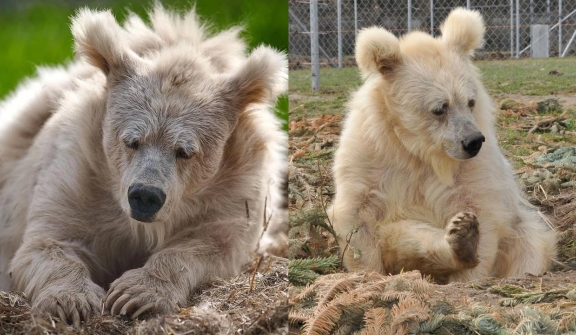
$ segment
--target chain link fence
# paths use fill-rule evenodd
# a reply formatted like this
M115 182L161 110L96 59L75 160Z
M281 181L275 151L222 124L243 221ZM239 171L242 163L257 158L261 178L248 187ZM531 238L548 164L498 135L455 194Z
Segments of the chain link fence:
M342 67L355 65L354 56L355 37L362 28L377 25L385 28L398 36L413 30L423 30L437 37L441 24L452 9L459 6L477 10L483 15L486 25L485 46L476 53L476 58L485 60L534 57L563 57L576 55L576 0L289 0L289 23L290 27L289 44L290 65L292 69L313 67L316 54L310 50L317 50L318 66ZM313 45L315 41L317 35L317 48Z

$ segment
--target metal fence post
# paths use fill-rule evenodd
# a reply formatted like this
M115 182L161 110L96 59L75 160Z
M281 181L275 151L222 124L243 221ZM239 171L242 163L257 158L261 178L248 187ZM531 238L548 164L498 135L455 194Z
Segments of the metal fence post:
M319 91L319 49L318 26L318 0L310 0L310 21L311 43L311 65L312 87L313 91Z
M357 37L358 33L358 23L357 6L357 0L354 0L354 15L355 33L355 37Z
M470 0L467 0L467 6L466 4L468 10L469 8L470 10L471 5Z
M411 22L412 17L411 13L412 9L412 1L410 0L408 0L407 17L408 32L410 32L412 29L412 20Z
M518 59L520 56L520 24L519 5L519 0L516 0L516 58Z
M433 37L434 35L434 0L430 0L430 33Z
M338 60L338 68L342 68L342 25L341 4L341 0L337 0L337 27L338 33L337 31L338 36L337 40L338 46L337 44Z
M514 57L514 0L510 0L510 58Z
M558 25L558 30L559 28L558 35L558 44L559 46L558 53L559 57L562 53L562 19L563 21L562 14L562 0L559 0L559 5L558 12L559 10Z

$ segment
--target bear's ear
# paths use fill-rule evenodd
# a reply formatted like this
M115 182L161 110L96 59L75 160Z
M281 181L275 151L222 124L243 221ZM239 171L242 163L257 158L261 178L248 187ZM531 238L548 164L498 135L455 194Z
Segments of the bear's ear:
M395 70L402 62L402 58L400 50L400 43L397 37L385 29L377 27L362 29L358 35L356 43L355 56L358 65L364 78L379 73L385 75Z
M441 28L442 35L442 39L457 52L463 55L469 56L473 56L475 50L481 48L484 42L483 38L485 31L485 26L482 17L479 12L465 9L466 8L455 8L448 16Z
M72 32L74 39L74 45L76 54L84 58L93 65L99 68L107 75L114 73L120 73L129 68L133 68L136 56L127 46L122 29L113 16L110 11L95 11L85 8L78 11L72 21Z
M229 83L228 90L228 100L233 106L236 111L243 111L250 103L274 103L279 95L283 93L287 90L288 71L288 65L286 55L271 48L263 46L259 46L253 51L244 64L232 77Z

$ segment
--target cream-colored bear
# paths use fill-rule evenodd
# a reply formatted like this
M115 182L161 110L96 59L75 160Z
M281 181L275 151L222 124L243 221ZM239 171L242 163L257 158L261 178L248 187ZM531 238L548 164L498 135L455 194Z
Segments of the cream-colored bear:
M486 276L505 277L544 273L555 255L555 233L547 225L537 210L525 201L515 181L511 166L499 149L493 123L494 105L480 81L478 71L470 61L474 51L482 46L485 28L480 13L459 8L452 11L441 28L443 37L434 38L422 32L412 32L399 39L382 28L367 28L359 34L356 47L356 58L365 82L351 99L334 166L336 197L332 210L334 225L344 257L344 265L351 270L370 270L391 274L417 269L441 282L464 281Z

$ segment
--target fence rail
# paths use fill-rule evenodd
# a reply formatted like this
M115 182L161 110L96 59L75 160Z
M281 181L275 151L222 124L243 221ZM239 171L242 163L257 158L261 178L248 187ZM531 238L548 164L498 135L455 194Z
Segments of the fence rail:
M289 45L290 66L294 69L321 66L341 67L355 65L354 56L355 37L360 29L375 25L382 26L398 36L413 30L422 30L434 35L440 34L440 25L454 7L465 7L477 10L483 15L486 26L485 43L483 48L476 53L476 58L485 60L536 57L561 57L576 55L576 0L289 0L289 22L290 26ZM317 55L318 62L313 61Z

